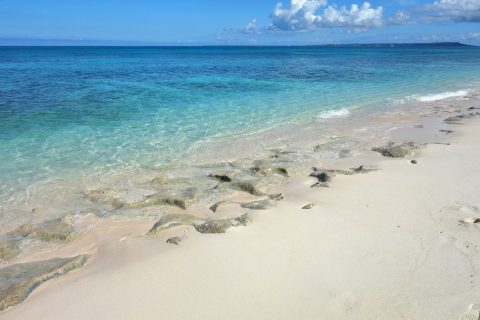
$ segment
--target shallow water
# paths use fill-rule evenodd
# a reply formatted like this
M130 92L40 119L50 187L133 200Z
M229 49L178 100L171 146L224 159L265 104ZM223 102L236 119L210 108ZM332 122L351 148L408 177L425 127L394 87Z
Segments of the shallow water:
M273 47L97 48L72 47L68 48L0 48L0 187L1 219L15 220L14 215L28 214L38 199L49 209L45 215L53 215L76 210L80 203L72 202L70 195L83 189L82 179L96 177L109 183L128 183L130 173L182 163L197 164L202 161L221 161L282 143L278 130L285 132L302 124L311 125L312 121L331 121L354 114L393 110L401 105L466 95L476 90L480 77L480 49L474 47L421 45L417 46L337 47ZM270 130L269 141L238 143L240 135L248 142L250 134ZM48 185L47 189L37 186Z

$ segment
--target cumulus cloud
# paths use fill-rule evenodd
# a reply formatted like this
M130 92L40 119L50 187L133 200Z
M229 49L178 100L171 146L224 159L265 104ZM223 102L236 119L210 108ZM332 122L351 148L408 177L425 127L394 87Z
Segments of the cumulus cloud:
M300 31L331 27L348 27L354 29L367 29L375 27L379 27L383 25L383 7L373 8L367 1L361 5L353 4L349 7L344 6L338 7L335 5L328 5L327 0L291 0L289 7L284 7L282 3L277 4L271 16L272 28L291 31Z
M259 31L259 29L257 27L257 19L252 19L241 31L241 32L246 33L258 33Z
M460 22L480 22L480 0L438 0L434 2L423 7L421 11L425 12L429 17L440 19L453 21Z
M403 11L397 11L394 16L390 17L387 21L388 24L396 25L401 24L405 24L410 22L410 15L407 13Z

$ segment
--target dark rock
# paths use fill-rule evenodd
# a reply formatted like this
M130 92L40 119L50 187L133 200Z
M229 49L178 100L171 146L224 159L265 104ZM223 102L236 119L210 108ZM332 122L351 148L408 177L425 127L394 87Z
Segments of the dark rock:
M209 177L220 181L223 182L231 182L233 179L234 172L215 172L217 173L213 173L209 174Z
M308 210L313 208L314 204L313 203L309 203L309 204L303 206L302 209Z
M182 241L182 238L178 237L171 237L166 240L166 243L175 245L179 245Z
M250 222L251 222L251 216L247 213L244 214L238 217L234 218L234 220L240 224L240 225L245 226Z
M32 291L43 283L49 280L63 275L73 270L81 267L85 264L89 257L85 254L70 258L57 258L49 260L11 265L0 269L0 311L4 310L10 307L18 304L24 301Z
M284 200L284 197L282 193L278 193L278 194L269 195L269 198L273 200L278 201Z
M158 234L162 231L174 227L187 225L190 226L200 223L204 222L204 220L191 215L185 214L170 214L163 217L152 227L148 233L149 236L154 236Z
M418 148L414 143L410 142L409 143L405 143L400 145L392 145L385 147L378 147L372 148L373 151L378 152L385 157L399 158L404 157L411 154L414 150Z
M440 132L444 133L449 134L453 133L453 130L440 129L439 132Z
M417 164L418 163L417 160L411 160L410 162L413 164Z
M230 203L234 203L231 201L227 200L223 200L221 201L220 201L216 203L209 208L211 211L215 212L222 206Z

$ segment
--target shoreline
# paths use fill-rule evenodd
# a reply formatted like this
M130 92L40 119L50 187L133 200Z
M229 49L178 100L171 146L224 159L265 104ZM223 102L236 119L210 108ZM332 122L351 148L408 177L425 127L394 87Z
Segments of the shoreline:
M40 286L25 302L0 314L7 319L30 318L43 305L50 310L48 314L53 319L76 315L79 319L89 316L80 311L91 307L99 313L101 305L85 295L93 288L103 290L112 279L108 274L111 270L117 279L130 280L139 270L148 271L155 279L153 286L148 286L148 275L138 277L142 285L131 291L121 284L116 285L116 293L126 293L124 304L131 302L139 311L141 301L135 298L135 293L152 302L169 295L173 306L149 306L141 318L151 318L163 309L167 310L163 315L179 319L203 318L212 314L197 311L215 302L207 298L202 304L192 299L212 295L227 302L212 318L236 318L255 317L250 312L259 312L259 318L286 319L295 315L305 320L320 315L336 318L361 316L365 319L386 316L401 319L397 306L405 317L415 306L395 305L397 299L391 298L391 312L369 317L368 308L373 312L384 310L387 303L375 305L375 296L361 297L346 290L340 294L321 291L319 282L311 289L307 278L317 274L309 262L326 272L344 289L358 281L359 291L388 290L360 280L348 273L355 271L342 264L360 263L359 272L374 282L376 276L388 278L382 269L367 270L374 265L362 261L363 255L379 264L386 259L391 275L397 276L393 253L383 254L393 248L408 261L421 265L428 256L424 249L424 240L416 232L426 232L432 242L435 227L429 219L442 224L446 219L432 209L450 192L462 202L467 198L466 214L475 216L478 203L474 203L475 191L467 192L470 198L455 192L435 174L457 169L451 167L466 164L458 176L469 181L467 188L474 186L473 178L465 175L468 168L474 173L479 167L470 163L480 154L478 147L470 154L464 148L465 144L475 147L473 136L478 131L476 119L458 121L467 124L444 123L444 118L468 113L467 107L455 100L447 100L445 105L417 117L406 116L388 138L400 144L417 138L417 146L430 141L425 148L414 150L410 157L392 161L364 147L359 155L317 163L324 169L351 169L363 165L375 171L356 175L335 174L328 188L311 188L317 178L309 177L311 160L297 163L288 178L276 185L268 186L268 194L256 195L236 191L227 198L232 201L213 213L202 202L183 210L172 208L171 214L191 214L206 219L232 219L248 211L253 222L244 227L234 227L219 235L200 234L190 224L162 231L158 237L144 237L158 219L152 216L128 221L104 220L89 216L80 221L91 230L69 243L20 257L13 262L18 263L76 254L93 255L84 268ZM435 316L439 319L448 319L447 314L459 317L469 304L480 302L480 296L470 293L478 287L475 282L468 290L470 301L462 306L460 301L452 302L448 310ZM450 220L443 226L457 238L459 234L475 244L480 235L472 223L461 224L463 229L454 230ZM253 210L237 205L267 198L279 192L285 197L264 211ZM478 254L460 250L457 242L441 238L448 243L448 254L467 256L474 268L480 261ZM425 187L436 184L443 190L426 201L407 188ZM388 209L390 215L380 210L389 208L388 200L419 214L419 207L429 212L429 216L420 215L419 228L415 227L417 217L409 213L403 220L401 207ZM242 308L233 308L239 313L233 315L226 308L248 297L257 294L269 309L250 301ZM288 288L277 284L284 277L298 292L293 301L275 291ZM81 301L79 309L60 310L52 304L59 299ZM140 315L111 309L119 314L102 314L101 319L122 319ZM443 277L446 267L457 266L450 258L443 256L438 260ZM387 234L402 228L403 223L413 229L393 240ZM333 265L344 271L333 272L326 265L329 255L335 257ZM466 158L458 162L448 149L459 149ZM378 243L367 231L380 234L389 245ZM164 242L173 237L184 239L178 247ZM352 232L359 244L343 238L342 232ZM319 309L297 310L306 303L302 299L309 301ZM278 267L272 278L262 279L269 271L270 264ZM350 250L350 245L367 250L360 256ZM389 289L401 287L401 279L393 279ZM384 137L368 147L378 147L387 143ZM163 271L175 273L177 282L164 276ZM395 197L413 197L411 204L399 201ZM180 310L183 302L191 303L193 310ZM312 300L310 290L321 295L320 301ZM461 272L452 276L461 278L468 268L464 263ZM323 253L322 257L316 256L313 240ZM385 188L398 188L398 194L389 195ZM117 302L113 299L102 307L114 308ZM414 304L414 297L400 290L398 296L405 295ZM428 275L427 285L435 287L433 276ZM233 252L238 251L230 261L224 261L225 256ZM328 235L324 239L317 235L316 228ZM412 181L404 181L411 172L420 175L410 177ZM272 308L278 304L286 304L273 313ZM201 270L191 270L189 265L199 265ZM432 170L424 166L429 162L435 163ZM406 251L407 247L414 250L415 258ZM478 107L478 98L468 103ZM310 203L315 205L310 209L300 209ZM211 260L221 265L211 269ZM250 268L260 262L260 271ZM300 269L300 274L282 268ZM241 293L232 292L230 285L239 289ZM71 288L76 284L82 288L77 292ZM454 132L437 132L440 127ZM169 290L158 288L166 283ZM185 296L185 292L192 289L193 294ZM420 312L434 312L429 307ZM329 290L337 290L331 282ZM253 273L251 280L245 270ZM326 274L321 281L329 282ZM336 240L341 248L333 247ZM364 222L361 213L368 215ZM270 292L278 300L268 297ZM258 284L249 289L249 283ZM222 298L223 291L230 293ZM234 277L244 278L244 283ZM301 262L294 262L298 255ZM138 290L145 290L143 297ZM108 296L108 292L103 292L102 297ZM293 285L299 280L300 286Z

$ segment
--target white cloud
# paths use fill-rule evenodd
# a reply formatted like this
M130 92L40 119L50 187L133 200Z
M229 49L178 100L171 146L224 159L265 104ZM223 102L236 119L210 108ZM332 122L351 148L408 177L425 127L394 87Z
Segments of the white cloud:
M410 22L410 15L407 13L403 11L397 11L394 16L390 17L387 21L388 24L405 24Z
M480 22L480 0L438 0L434 2L423 7L422 10L429 16L435 18L460 22Z
M260 31L257 28L257 19L253 19L247 24L243 30L240 30L244 33L257 33Z
M272 27L281 30L299 31L330 27L347 27L355 29L366 29L374 27L379 27L383 25L383 7L373 8L368 2L364 2L361 6L354 4L349 7L343 6L339 8L334 5L327 5L327 0L290 0L290 7L285 7L280 3L277 4L271 16ZM319 10L323 7L323 11Z

